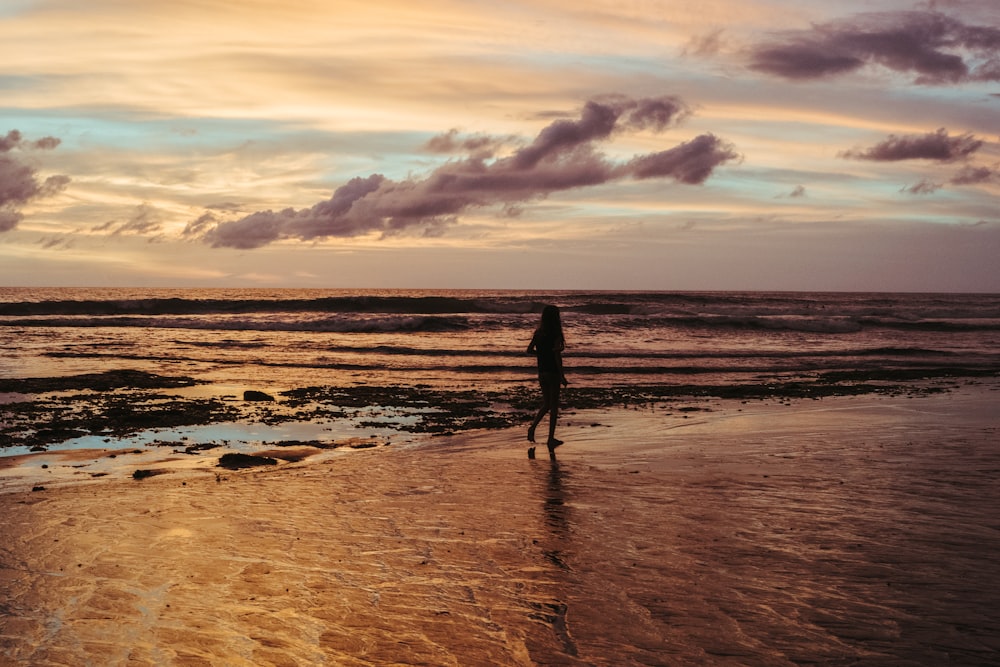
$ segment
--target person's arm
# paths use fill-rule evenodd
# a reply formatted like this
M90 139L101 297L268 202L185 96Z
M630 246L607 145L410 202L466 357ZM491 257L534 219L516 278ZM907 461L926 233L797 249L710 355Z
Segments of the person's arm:
M560 344L554 352L558 375L562 385L568 385L568 381L565 376L562 359L562 354L563 346Z
M526 353L529 354L537 354L537 341L538 335L537 330L533 335L531 340L527 348Z

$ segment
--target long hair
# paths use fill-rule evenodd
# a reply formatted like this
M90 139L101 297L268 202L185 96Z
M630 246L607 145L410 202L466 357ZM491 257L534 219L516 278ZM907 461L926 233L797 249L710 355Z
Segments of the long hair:
M565 340L561 320L560 310L557 306L549 304L544 307L542 311L539 330L543 335L550 336L559 350L565 345Z

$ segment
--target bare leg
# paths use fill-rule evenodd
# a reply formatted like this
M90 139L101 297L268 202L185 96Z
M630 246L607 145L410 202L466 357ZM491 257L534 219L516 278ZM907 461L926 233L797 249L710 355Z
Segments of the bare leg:
M546 382L540 382L543 402L528 430L528 440L535 443L535 430L544 418L546 414L551 414L550 419L550 440L554 431L554 424L558 407L559 385Z
M537 427L542 420L549 409L546 402L539 410L531 425L528 430L528 440L531 442L535 442L535 431Z
M548 388L546 397L548 405L549 417L549 433L547 445L551 449L563 443L555 438L555 434L559 410L560 396L560 386L557 382Z

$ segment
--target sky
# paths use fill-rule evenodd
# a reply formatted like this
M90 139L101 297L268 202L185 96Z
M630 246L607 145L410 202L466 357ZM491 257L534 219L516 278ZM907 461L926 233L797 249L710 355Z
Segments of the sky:
M1000 292L1000 4L994 0L548 0L366 0L4 0L0 5L0 286L249 287Z

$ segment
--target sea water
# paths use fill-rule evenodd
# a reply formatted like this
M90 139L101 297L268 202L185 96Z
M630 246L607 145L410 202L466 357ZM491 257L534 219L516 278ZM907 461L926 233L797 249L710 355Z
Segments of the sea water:
M759 292L650 292L423 290L27 288L1 288L0 293L0 379L39 378L128 369L193 378L216 387L276 391L309 386L427 386L437 388L502 389L516 383L533 382L533 359L524 353L543 306L551 302L561 307L566 340L565 364L570 382L578 386L605 387L651 384L730 385L814 378L825 373L914 373L946 371L951 376L993 374L1000 368L1000 294L763 293Z

